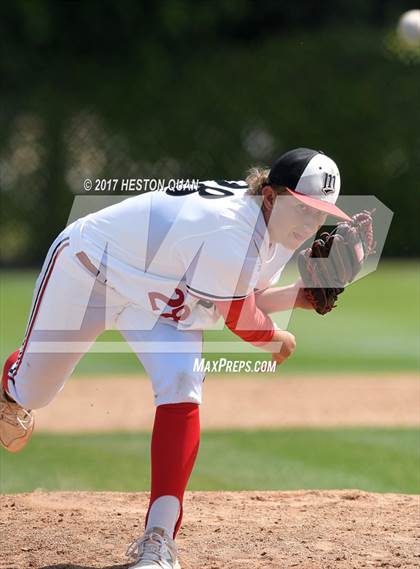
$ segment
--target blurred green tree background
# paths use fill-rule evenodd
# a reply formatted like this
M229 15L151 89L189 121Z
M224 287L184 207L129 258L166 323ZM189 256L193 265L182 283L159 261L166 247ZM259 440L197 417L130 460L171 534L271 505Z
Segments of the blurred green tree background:
M66 224L74 194L82 194L84 178L243 178L248 167L255 164L269 164L279 153L296 146L318 147L334 157L341 169L344 195L374 194L396 213L384 251L387 256L416 256L420 136L420 52L399 45L394 32L400 14L413 7L411 2L390 0L328 0L318 3L307 0L215 0L211 2L187 0L98 0L76 1L50 0L6 0L0 4L0 45L1 85L0 130L1 264L6 267L39 264L53 238Z

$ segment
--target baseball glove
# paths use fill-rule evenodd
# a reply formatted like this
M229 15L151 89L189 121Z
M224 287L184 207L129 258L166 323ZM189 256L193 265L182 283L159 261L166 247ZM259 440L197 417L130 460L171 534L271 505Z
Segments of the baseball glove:
M336 306L337 296L344 291L344 287L354 279L361 269L367 257L374 252L375 246L373 232L372 212L365 210L353 216L351 222L340 222L333 231L322 233L319 238L314 241L311 247L300 252L298 256L298 266L304 286L304 294L308 301L319 314L324 315L331 311Z

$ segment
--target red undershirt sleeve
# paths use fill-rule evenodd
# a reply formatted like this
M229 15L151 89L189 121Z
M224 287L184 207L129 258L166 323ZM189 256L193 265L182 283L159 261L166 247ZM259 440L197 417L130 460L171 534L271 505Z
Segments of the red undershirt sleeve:
M215 305L223 317L228 328L242 339L256 345L269 342L272 340L275 330L274 324L270 317L262 312L256 305L254 292L245 298L236 300L222 301L213 301Z

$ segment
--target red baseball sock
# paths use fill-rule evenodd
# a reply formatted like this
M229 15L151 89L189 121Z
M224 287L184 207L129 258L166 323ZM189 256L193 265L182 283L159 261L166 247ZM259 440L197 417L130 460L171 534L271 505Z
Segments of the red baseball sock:
M6 361L3 368L2 379L2 383L3 389L5 392L7 396L8 394L8 373L12 365L17 361L19 353L19 350L17 350L11 354Z
M173 538L175 538L181 523L183 512L182 502L185 490L195 462L199 447L200 437L199 405L194 403L178 403L157 406L151 444L151 469L152 475L151 494L148 511L146 517L146 525L153 502L160 496L176 496L180 503L180 513L174 529Z

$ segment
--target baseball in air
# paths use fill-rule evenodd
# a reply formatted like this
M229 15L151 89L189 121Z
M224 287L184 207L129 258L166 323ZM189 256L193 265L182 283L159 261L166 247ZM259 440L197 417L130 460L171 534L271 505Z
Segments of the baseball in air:
M420 9L414 9L404 13L399 20L397 31L399 37L402 42L407 45L413 47L420 47Z

